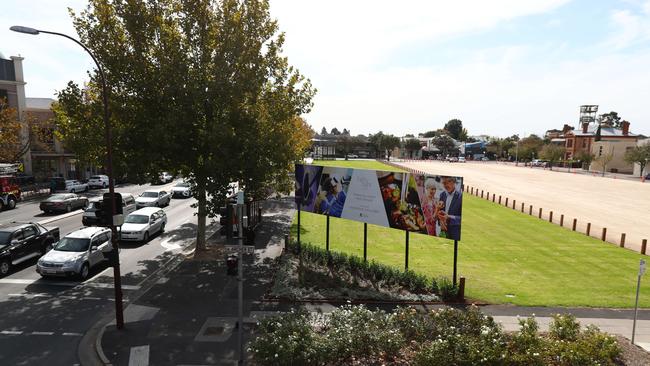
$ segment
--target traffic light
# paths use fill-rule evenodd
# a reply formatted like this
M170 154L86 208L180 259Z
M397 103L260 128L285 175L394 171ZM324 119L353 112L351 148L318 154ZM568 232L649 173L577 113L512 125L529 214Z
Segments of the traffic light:
M102 220L106 225L110 225L113 221L113 215L111 201L111 193L104 193L102 202L101 207L101 214ZM120 193L114 193L113 199L115 203L115 211L116 209L115 215L119 215L123 214L122 197Z
M232 254L227 257L226 263L227 267L227 275L232 276L236 276L238 273L238 258L236 255Z

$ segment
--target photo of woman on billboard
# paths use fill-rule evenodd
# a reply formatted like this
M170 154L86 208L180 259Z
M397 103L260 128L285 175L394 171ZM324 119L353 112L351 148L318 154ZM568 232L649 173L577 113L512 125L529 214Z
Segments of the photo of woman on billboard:
M351 180L351 173L348 169L332 168L324 168L321 178L320 188L315 206L313 212L327 215L335 217L341 217L345 203L347 190Z

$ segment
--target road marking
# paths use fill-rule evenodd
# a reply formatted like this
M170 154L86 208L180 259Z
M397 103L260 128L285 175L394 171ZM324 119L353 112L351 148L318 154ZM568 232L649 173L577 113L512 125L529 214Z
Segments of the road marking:
M89 279L85 282L90 282L94 280L96 278L102 275L106 272L112 269L112 267L108 267L102 271Z
M149 366L149 345L141 346L131 347L130 351L129 362L129 366Z
M11 335L19 335L23 333L22 331L12 331L4 330L0 332L0 334Z
M35 331L30 333L33 335L54 335L54 332L43 332Z
M166 249L166 251L171 251L179 249L181 249L181 246L178 244L171 244L168 242L172 239L168 239L163 241L159 244Z
M0 279L0 284L4 283L7 284L25 284L30 285L28 284L42 285L65 286L73 287L79 284L78 282L58 282L44 281L41 279Z
M83 334L81 333L70 332L66 332L61 334L64 336L83 336Z
M114 285L111 283L96 283L92 282L94 283L86 283L88 286L96 288L114 288ZM142 286L134 285L121 285L122 290L139 290Z

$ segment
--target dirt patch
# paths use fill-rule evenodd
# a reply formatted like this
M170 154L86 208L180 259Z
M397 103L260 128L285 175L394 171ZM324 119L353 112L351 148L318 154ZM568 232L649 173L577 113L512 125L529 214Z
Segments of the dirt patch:
M624 337L617 335L616 338L618 343L622 350L622 357L623 365L632 366L645 366L650 365L650 354L642 348L638 346L632 344L631 341Z

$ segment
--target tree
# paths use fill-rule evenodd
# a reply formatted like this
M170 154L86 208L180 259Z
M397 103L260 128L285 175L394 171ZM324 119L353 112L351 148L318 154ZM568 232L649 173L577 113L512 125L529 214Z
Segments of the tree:
M576 154L575 159L581 162L582 164L582 168L586 170L590 169L589 168L590 163L591 164L595 157L595 155L588 151L583 150Z
M331 134L333 135L337 135L335 136L341 135L341 133L335 126L333 129L332 127Z
M384 152L387 152L389 161L391 156L393 148L400 146L400 141L398 137L391 135L386 135L381 131L376 134L370 136L369 140L372 145L375 149L377 153L381 158Z
M443 156L447 156L448 155L456 150L456 146L454 140L448 136L444 135L435 137L432 141L433 145L440 150Z
M456 140L461 141L461 137L463 130L462 121L458 119L452 119L447 122L444 127L444 130L448 131L449 136Z
M599 124L610 126L616 128L620 128L621 126L621 117L619 117L618 113L614 111L611 111L611 112L599 115Z
M595 165L600 167L601 168L602 176L604 176L608 165L613 159L614 155L613 151L613 147L608 151L602 152L599 156L594 158L594 161Z
M108 87L116 159L128 174L138 180L162 170L178 171L190 182L198 210L197 252L205 247L205 228L207 215L215 215L229 193L231 182L239 182L249 198L264 198L270 188L290 190L289 173L308 147L311 131L300 115L310 111L315 89L281 54L285 35L278 32L278 23L270 17L268 0L206 0L153 0L145 2L118 0L90 0L86 9L79 14L72 13L74 25L82 42L91 49L105 69ZM88 91L82 91L72 83L58 95L71 97L60 99L58 118L65 119L69 125L63 136L66 141L80 141L84 124L93 125L87 140L96 142L104 135L100 115L96 110L97 72L92 72ZM96 149L103 155L103 142Z
M555 162L560 161L564 156L566 150L564 146L553 144L548 144L543 147L540 153L541 158L549 161L551 171Z
M437 136L437 131L428 131L421 135L425 138L429 138Z
M321 131L320 135L327 135L328 133L326 127L323 127Z
M468 133L467 129L463 128L460 133L457 140L459 141L463 141L468 142Z
M419 151L422 147L420 142L418 139L412 138L413 139L408 139L405 143L405 148L409 154L410 158L413 158L413 155L415 151Z
M539 153L543 145L543 140L538 136L533 134L522 139L519 143L519 158L525 160L530 160L534 159L534 156L539 156Z
M640 174L642 177L645 167L650 159L650 145L646 143L646 145L634 147L626 152L624 156L624 160L630 164L640 164Z
M51 130L51 126L49 122L37 123L36 118L28 112L24 114L22 123L19 119L16 109L8 106L5 98L0 98L0 162L5 162L12 163L16 162L30 150L30 148L39 147L45 150L49 150L49 145L45 143L46 136Z
M344 128L342 134L344 135L348 135L349 137L350 133L349 130L348 130Z

